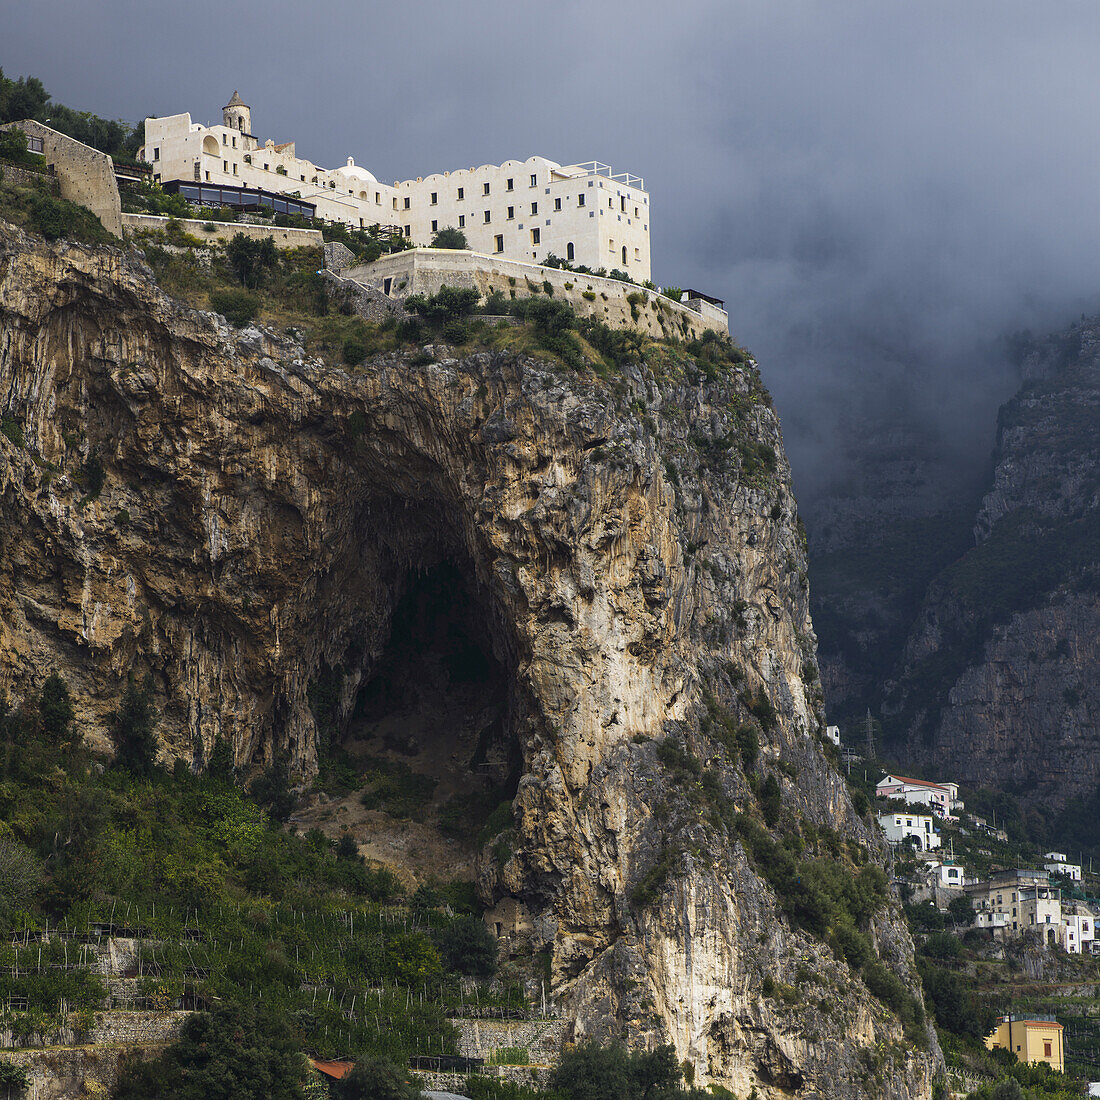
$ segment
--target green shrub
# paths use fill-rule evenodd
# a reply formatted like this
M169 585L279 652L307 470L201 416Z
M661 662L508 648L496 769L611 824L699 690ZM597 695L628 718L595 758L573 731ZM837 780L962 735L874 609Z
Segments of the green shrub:
M212 310L223 315L229 323L235 326L242 326L255 318L259 309L259 301L256 296L243 289L227 288L210 292L210 302Z
M342 348L342 357L345 364L351 366L355 366L363 361L367 353L366 346L362 340L357 337L353 336L347 338L344 342Z
M465 250L469 248L466 236L460 229L448 226L440 229L431 237L430 247L442 249Z
M99 220L90 210L69 201L42 194L35 197L32 203L29 221L30 227L49 241L67 238L89 243L108 243L115 240L104 228Z
M18 421L12 416L4 416L0 422L0 434L2 434L12 443L19 448L25 447L25 438L22 427Z
M418 315L431 324L441 326L448 321L469 316L474 310L480 300L480 294L476 289L453 287L444 284L434 296L410 295L405 301L405 307L407 311Z

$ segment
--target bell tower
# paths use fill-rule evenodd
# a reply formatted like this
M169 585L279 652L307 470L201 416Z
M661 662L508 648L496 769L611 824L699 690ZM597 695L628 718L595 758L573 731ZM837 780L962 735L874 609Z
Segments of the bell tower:
M240 97L238 92L234 91L232 98L223 109L223 122L226 127L251 135L251 117L250 108Z

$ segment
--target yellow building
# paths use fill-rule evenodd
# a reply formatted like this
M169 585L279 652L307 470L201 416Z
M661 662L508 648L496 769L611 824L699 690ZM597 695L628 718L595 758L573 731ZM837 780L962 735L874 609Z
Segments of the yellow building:
M1050 1017L1030 1017L1004 1016L999 1018L996 1029L984 1040L988 1050L1003 1049L1011 1050L1021 1062L1032 1064L1043 1062L1058 1072L1064 1072L1063 1026Z

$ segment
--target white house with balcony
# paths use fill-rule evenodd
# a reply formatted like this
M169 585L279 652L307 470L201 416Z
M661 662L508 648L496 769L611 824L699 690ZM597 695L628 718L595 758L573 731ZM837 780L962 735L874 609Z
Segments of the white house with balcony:
M877 818L890 845L913 844L922 851L928 851L940 847L940 834L935 830L932 816L920 814L899 812L901 813L880 813Z
M956 815L952 811L962 808L964 804L958 797L958 785L952 782L938 783L896 775L887 775L875 785L877 797L899 800L911 805L924 805L929 807L933 812L946 819L954 820Z

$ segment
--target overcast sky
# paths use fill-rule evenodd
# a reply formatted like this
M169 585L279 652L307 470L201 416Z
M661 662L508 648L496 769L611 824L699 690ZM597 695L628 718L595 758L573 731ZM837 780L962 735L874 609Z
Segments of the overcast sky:
M196 120L214 122L235 88L251 106L256 136L296 141L299 154L334 168L349 154L385 181L539 154L561 162L598 159L644 177L651 195L653 279L708 291L727 300L733 334L756 354L779 407L800 493L814 495L830 477L853 410L922 421L973 463L990 450L996 404L1015 388L997 342L1008 331L1059 324L1099 305L1100 3L1027 0L679 0L594 0L425 2L196 0L0 0L0 64L7 75L37 74L57 101L127 120L188 110Z

